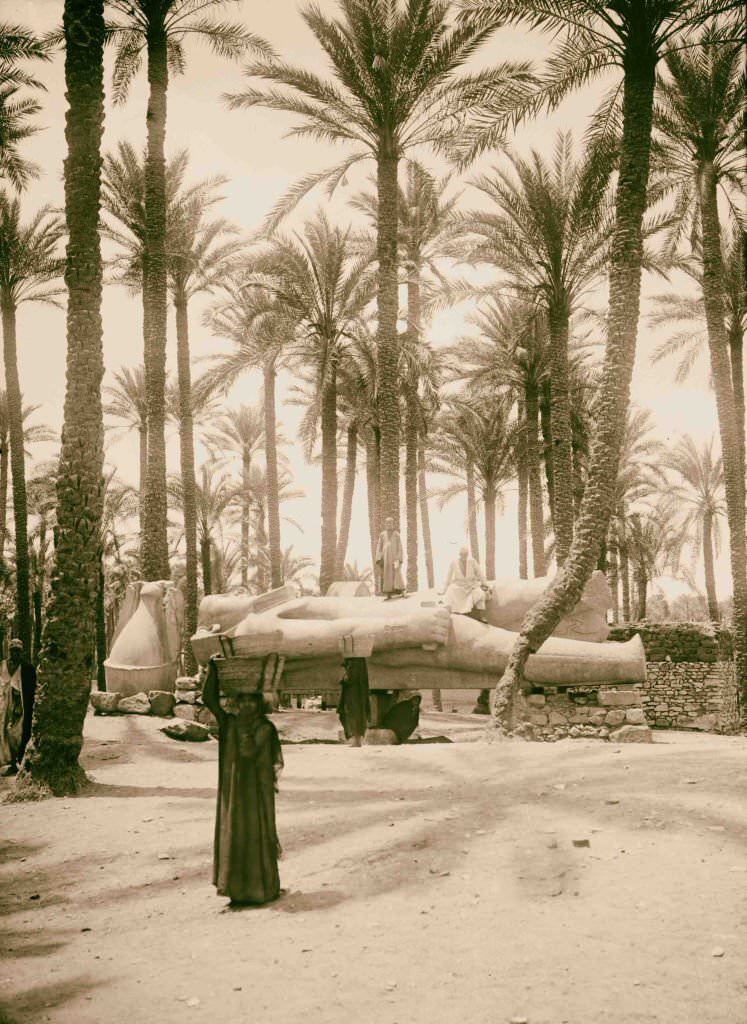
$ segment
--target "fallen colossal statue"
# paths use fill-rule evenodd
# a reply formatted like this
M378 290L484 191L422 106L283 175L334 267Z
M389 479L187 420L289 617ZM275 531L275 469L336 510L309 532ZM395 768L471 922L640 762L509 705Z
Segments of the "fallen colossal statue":
M345 637L364 638L370 649L368 662L371 690L453 688L481 689L494 686L506 665L520 620L542 591L547 581L495 580L486 610L489 624L478 623L467 616L452 614L431 590L389 602L376 598L295 597L290 586L256 598L240 597L206 598L200 609L200 628L191 641L196 658L203 663L223 650L218 633L227 634L235 654L258 658L273 653L284 657L283 691L316 693L334 686L339 674L341 646ZM642 681L645 677L644 651L638 636L625 643L606 643L606 610L610 594L602 573L594 575L574 613L562 621L554 635L529 660L525 675L531 683L560 686Z
M174 690L183 626L183 596L172 581L138 582L129 585L119 617L110 654L104 663L105 667L107 689L125 696L152 690Z

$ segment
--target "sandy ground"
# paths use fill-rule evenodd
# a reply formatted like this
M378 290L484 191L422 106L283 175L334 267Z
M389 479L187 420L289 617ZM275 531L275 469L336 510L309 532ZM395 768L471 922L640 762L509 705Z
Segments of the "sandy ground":
M583 739L550 745L484 741L479 718L449 713L423 715L424 734L449 733L457 742L357 749L321 744L287 745L279 805L284 897L268 907L230 912L209 884L218 744L184 745L161 736L158 719L88 717L84 762L94 783L86 797L0 807L1 1021L16 1024L171 1024L178 1022L234 1024L502 1024L509 1021L549 1024L747 1024L747 739L659 732L653 745L614 746ZM333 713L291 713L277 716L286 731L332 738L337 728Z

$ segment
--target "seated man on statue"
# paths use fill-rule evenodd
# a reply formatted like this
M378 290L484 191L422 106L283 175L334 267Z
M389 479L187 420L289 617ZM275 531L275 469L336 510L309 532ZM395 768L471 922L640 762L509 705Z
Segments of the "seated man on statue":
M472 617L487 623L486 610L486 599L489 589L486 579L477 561L469 555L467 546L461 546L458 558L451 563L443 593L444 601L452 613L470 615L474 610Z

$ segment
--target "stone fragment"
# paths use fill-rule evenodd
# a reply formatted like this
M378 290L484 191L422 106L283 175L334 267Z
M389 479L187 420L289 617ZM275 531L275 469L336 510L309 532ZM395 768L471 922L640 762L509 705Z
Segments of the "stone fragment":
M177 677L175 684L175 689L184 691L197 690L200 688L196 677L187 676Z
M607 711L601 710L594 710L589 717L589 723L596 727L602 726L605 724Z
M624 725L610 733L610 739L615 742L620 742L649 743L654 741L649 726L628 725Z
M580 738L583 734L582 729L577 725L573 725L569 730L569 736L572 738Z
M197 701L198 693L196 690L185 690L177 689L175 692L175 698L178 703L182 703L193 704Z
M390 729L373 728L368 730L365 736L364 741L365 745L398 745L396 733Z
M209 709L203 706L196 706L195 711L195 716L194 720L210 729L218 729L218 724L217 720Z
M138 714L145 715L150 714L150 702L146 693L142 692L130 696L121 698L118 705L117 711L128 714Z
M116 692L95 691L90 694L90 702L95 714L100 715L113 714L117 712L119 703L121 698L120 694Z
M156 690L148 692L148 697L151 709L151 714L160 717L171 717L173 713L175 698L174 694L168 691Z
M641 702L641 695L638 689L624 690L600 689L598 693L598 699L600 704L608 707L623 707L640 706Z
M621 726L625 721L626 713L622 710L613 710L606 713L606 724L610 726Z
M185 721L194 721L196 716L197 709L195 705L187 704L177 704L174 710L174 715L175 717Z
M702 731L711 732L717 728L718 718L716 714L705 714L695 718L689 723L691 728Z
M181 719L177 720L161 728L161 730L165 735L178 740L199 742L208 740L211 736L207 727L196 722L185 721Z
M546 698L544 694L531 694L526 697L526 702L531 705L539 706L540 707L546 705Z
M548 724L548 717L547 713L534 711L529 713L528 717L530 724L541 726Z
M637 725L645 725L646 721L644 713L642 708L631 708L626 711L625 720L628 724Z
M565 716L560 713L556 711L551 711L549 715L549 724L552 726L563 726L566 724L566 720Z

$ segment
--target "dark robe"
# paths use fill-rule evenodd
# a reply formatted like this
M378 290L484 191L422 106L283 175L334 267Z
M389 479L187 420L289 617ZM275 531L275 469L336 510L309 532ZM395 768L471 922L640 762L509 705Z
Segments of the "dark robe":
M351 658L344 661L345 673L340 683L341 691L337 710L346 738L349 739L354 736L364 736L367 730L370 713L369 688L366 660L362 658Z
M219 776L214 844L213 882L219 893L237 903L262 904L276 899L281 891L277 861L281 851L276 830L275 809L276 772L282 767L283 759L277 730L260 709L253 718L242 712L230 714L220 707L217 671L211 663L203 693L203 703L214 713L219 725Z
M382 728L389 729L394 732L399 743L406 742L418 726L421 698L418 693L412 696L396 702L385 714L382 721Z

